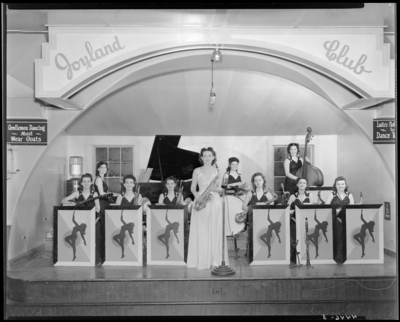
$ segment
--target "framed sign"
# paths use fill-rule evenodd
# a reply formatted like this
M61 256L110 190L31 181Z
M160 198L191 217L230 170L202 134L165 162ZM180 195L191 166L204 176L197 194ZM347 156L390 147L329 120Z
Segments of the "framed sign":
M390 206L390 202L384 202L384 206L385 220L391 220Z
M290 264L290 234L289 211L289 206L275 205L271 206L254 206L250 218L249 237L250 243L249 248L249 259L250 265L275 265Z
M395 143L396 137L396 120L393 118L389 118L385 119L374 119L373 122L373 143L376 144L380 144Z
M179 265L186 266L187 248L188 235L189 231L187 222L188 218L187 206L149 205L146 216L147 224L147 265Z
M375 264L379 263L383 264L384 238L383 233L384 229L383 224L383 205L350 205L345 207L346 215L346 237L347 243L346 247L347 257L345 264Z
M297 251L300 252L300 263L305 265L307 263L306 240L306 235L308 236L309 240L308 251L310 260L312 264L335 264L333 249L333 236L332 213L332 205L300 205L296 207L296 231L298 242ZM306 220L307 218L308 233L306 234Z
M47 120L43 119L7 119L7 144L16 145L47 145L47 132L48 134Z
M87 207L70 207L63 206L59 207L54 207L54 237L53 260L55 264L54 266L95 266L95 208Z
M105 209L105 236L104 240L105 246L105 261L102 265L129 266L143 266L143 234L142 211L142 207L138 205L129 207L112 206Z

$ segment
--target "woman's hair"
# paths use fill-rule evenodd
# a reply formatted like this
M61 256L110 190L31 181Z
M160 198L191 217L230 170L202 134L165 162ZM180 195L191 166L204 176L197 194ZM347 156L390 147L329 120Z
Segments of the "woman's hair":
M261 176L264 181L263 183L263 187L264 193L267 189L267 182L265 177L262 173L258 172L257 172L253 174L251 178L251 182L253 186L253 189L256 190L256 185L255 187L254 181L255 177L260 176Z
M202 159L200 158L202 157L204 152L208 151L211 152L214 157L214 159L211 164L212 165L214 165L215 164L218 169L217 162L216 164L217 160L217 155L215 151L214 151L212 147L207 147L209 148L202 148L200 152L199 160L202 165L204 165L204 163Z
M293 145L294 146L297 148L297 156L299 156L300 148L298 143L290 143L287 147L288 158L291 160L292 159L290 151L290 149Z
M300 180L305 180L306 182L306 186L305 191L308 191L308 182L307 178L303 177L298 177L296 180L296 184L295 191L298 192L298 188L297 184L298 184Z
M123 180L121 186L121 195L125 195L126 191L126 189L124 185L126 180L128 179L132 179L133 180L135 185L136 185L136 180L135 176L131 175L127 175L123 177Z
M326 233L327 231L328 223L327 221L323 221L321 224L321 230Z
M172 228L175 233L176 233L179 227L179 222L175 222L173 223L172 224Z
M98 168L99 169L104 163L106 166L108 171L108 164L105 162L101 161L97 164L96 169L96 177L100 175Z
M348 187L346 179L342 176L340 176L336 178L333 185L333 191L337 193L337 190L336 185L338 181L345 181L345 192L348 192L349 185Z
M172 180L175 184L176 185L177 183L177 179L173 176L169 176L168 179L167 177L163 183L165 193L166 191L167 193L168 189L166 187L168 180ZM174 191L176 191L177 187L175 186Z
M90 173L86 173L81 176L81 178L79 182L78 191L80 193L82 193L83 189L82 182L85 177L90 178L91 183L93 180L93 178L91 174ZM95 190L93 184L91 184L90 189L90 194L93 194Z
M228 159L228 164L229 164L226 170L227 173L229 174L231 170L231 167L230 166L232 162L236 162L238 163L240 162L238 158L234 157L232 157Z

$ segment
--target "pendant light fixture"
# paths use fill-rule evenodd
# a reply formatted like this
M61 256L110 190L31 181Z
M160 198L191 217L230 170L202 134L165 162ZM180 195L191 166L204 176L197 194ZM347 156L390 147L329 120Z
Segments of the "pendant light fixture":
M214 49L214 50L211 56L212 70L212 85L210 93L209 104L210 108L214 108L216 101L216 94L213 90L213 65L214 61L221 61L222 59L222 54L219 49Z

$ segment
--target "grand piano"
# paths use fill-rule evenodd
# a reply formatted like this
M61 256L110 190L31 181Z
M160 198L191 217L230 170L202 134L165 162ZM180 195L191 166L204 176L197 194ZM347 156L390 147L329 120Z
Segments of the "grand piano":
M198 153L178 148L179 141L181 136L177 135L156 135L150 156L147 168L152 169L150 180L156 180L161 182L139 182L141 195L148 198L153 205L158 202L159 195L164 191L163 181L169 176L173 176L178 180L191 180L183 182L183 199L189 198L194 199L194 197L190 190L192 176L194 169L201 166Z

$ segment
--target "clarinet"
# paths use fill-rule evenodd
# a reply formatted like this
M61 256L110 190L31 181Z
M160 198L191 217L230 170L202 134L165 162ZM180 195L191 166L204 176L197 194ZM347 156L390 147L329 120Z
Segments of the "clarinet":
M308 220L309 219L305 218L305 222L306 238L306 242L305 240L306 246L306 265L307 267L311 267L313 268L310 263L309 250L309 245L308 228Z

